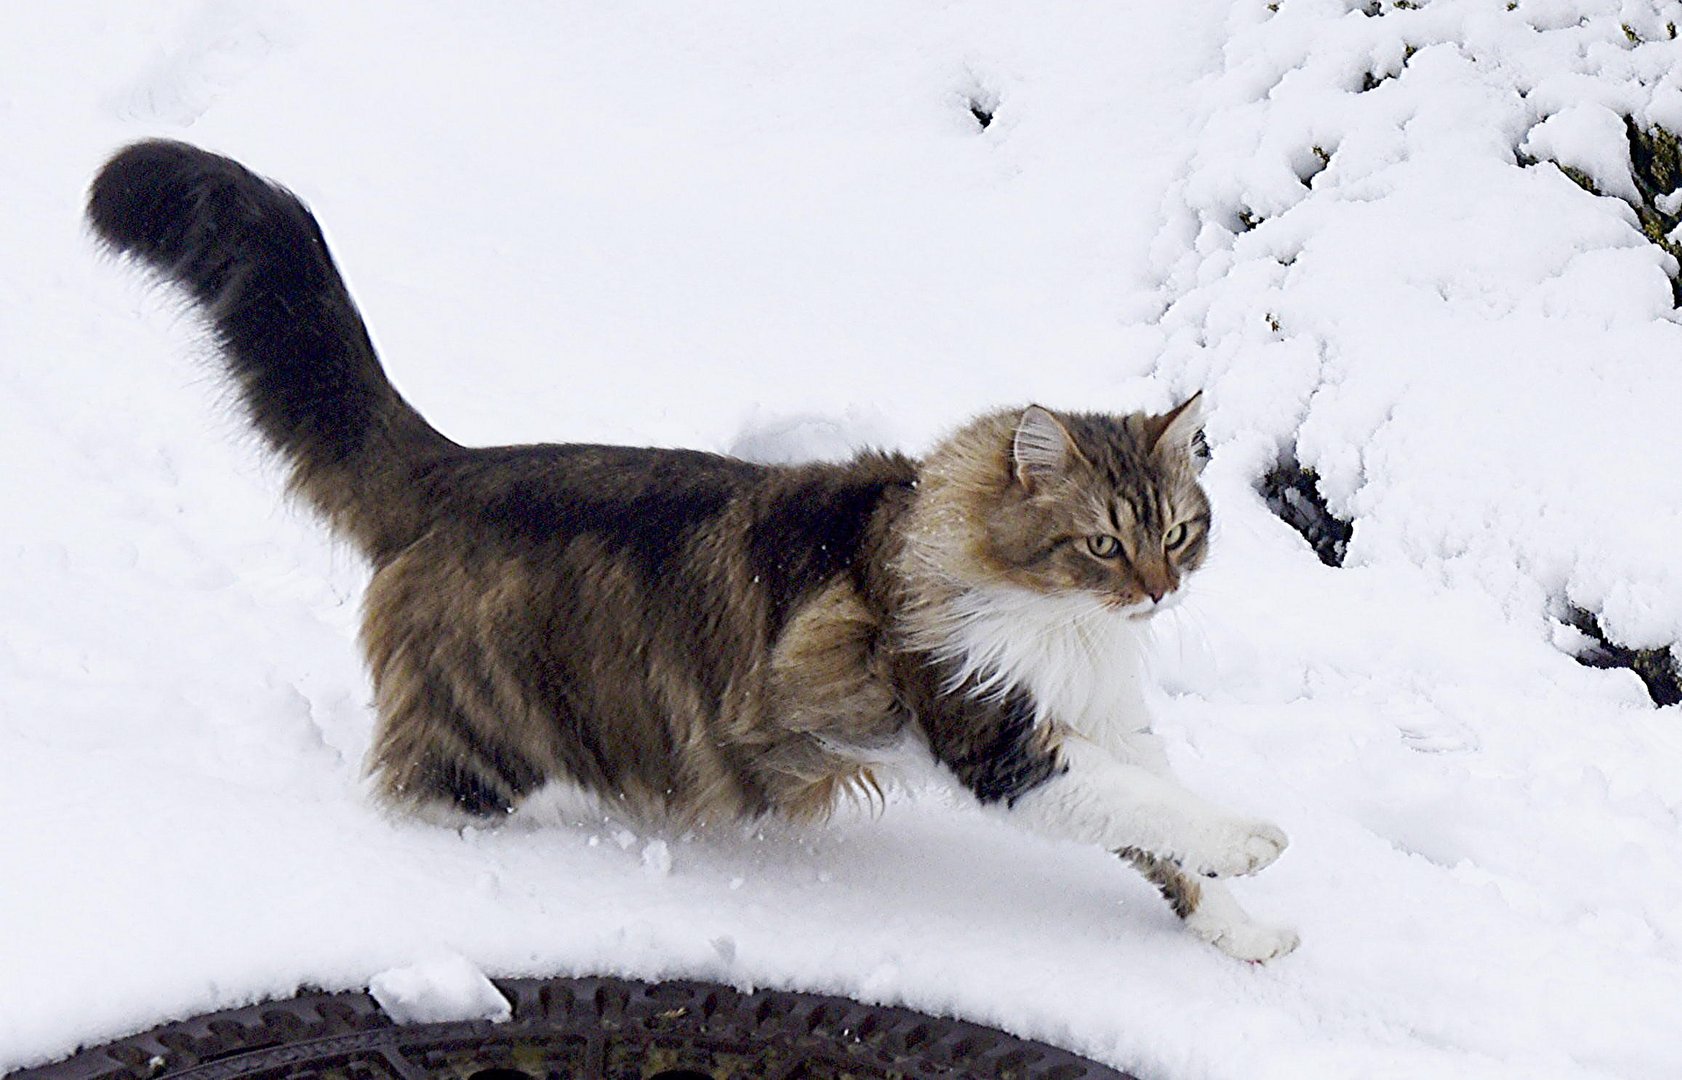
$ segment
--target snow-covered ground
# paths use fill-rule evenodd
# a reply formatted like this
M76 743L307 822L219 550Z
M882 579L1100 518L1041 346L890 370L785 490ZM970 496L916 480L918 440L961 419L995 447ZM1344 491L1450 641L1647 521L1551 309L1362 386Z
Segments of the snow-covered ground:
M520 974L615 973L827 990L990 1022L1162 1080L1255 1077L1670 1078L1682 1069L1682 714L1652 707L1633 674L1579 667L1555 615L1570 601L1632 647L1682 641L1682 345L1664 253L1639 228L1622 117L1682 131L1682 4L1622 0L1176 0L1172 3L313 4L115 1L8 6L0 39L0 552L0 1071L167 1020L315 985L411 994L401 969ZM639 837L610 824L528 824L462 834L379 816L358 776L372 718L352 639L363 569L279 495L279 475L244 432L177 303L93 252L78 221L85 182L118 144L158 133L228 152L297 189L318 211L397 384L445 432L462 441L587 440L689 446L787 459L875 441L918 449L975 411L1014 402L1128 410L1208 388L1217 554L1162 637L1160 726L1187 781L1222 801L1278 821L1294 840L1281 862L1235 889L1256 914L1300 929L1301 950L1264 968L1234 962L1181 931L1147 885L1102 854L1034 839L951 798L919 791L815 833ZM1329 569L1255 495L1254 480L1285 450L1317 469L1333 509L1357 521L1346 567Z

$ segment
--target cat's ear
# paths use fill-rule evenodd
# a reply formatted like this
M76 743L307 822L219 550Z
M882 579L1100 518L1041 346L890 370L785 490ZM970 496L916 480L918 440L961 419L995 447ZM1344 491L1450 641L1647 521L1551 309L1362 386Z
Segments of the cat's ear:
M1078 455L1071 437L1060 421L1050 411L1032 404L1022 414L1017 423L1012 446L1012 463L1016 480L1031 492L1037 484L1061 475Z
M1202 391L1200 390L1168 413L1149 419L1147 430L1152 452L1166 455L1183 454L1190 459L1194 467L1200 470L1207 459L1207 446L1203 437Z

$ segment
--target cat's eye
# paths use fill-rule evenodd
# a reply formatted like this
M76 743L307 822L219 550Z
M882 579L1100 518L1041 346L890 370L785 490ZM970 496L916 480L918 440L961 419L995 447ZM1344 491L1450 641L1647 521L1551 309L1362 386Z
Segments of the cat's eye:
M1116 537L1106 534L1096 534L1088 537L1087 545L1092 554L1100 558L1108 559L1113 558L1120 554L1121 546L1119 541Z
M1172 550L1179 547L1186 540L1188 531L1185 523L1177 523L1163 535L1163 544L1164 550Z

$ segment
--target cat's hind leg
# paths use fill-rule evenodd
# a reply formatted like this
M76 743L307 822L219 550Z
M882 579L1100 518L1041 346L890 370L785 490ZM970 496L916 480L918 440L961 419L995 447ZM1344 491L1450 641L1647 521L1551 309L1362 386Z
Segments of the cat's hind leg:
M368 764L384 801L442 823L494 821L513 813L523 799L549 779L547 748L538 736L544 727L516 680L498 668L496 655L482 645L493 633L474 633L470 609L465 611L455 591L440 585L435 569L446 564L416 547L377 572L368 589L362 638L374 686L378 722Z
M513 813L525 796L543 784L544 773L529 757L492 730L458 700L458 689L435 674L424 670L388 674L378 687L381 723L371 764L379 778L383 797L390 803L406 806L428 818L452 824L457 817L472 821L496 820Z

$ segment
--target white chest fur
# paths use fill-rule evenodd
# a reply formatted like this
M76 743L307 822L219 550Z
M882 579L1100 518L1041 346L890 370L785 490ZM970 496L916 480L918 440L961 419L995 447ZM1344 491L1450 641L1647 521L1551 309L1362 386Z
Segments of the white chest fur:
M960 681L973 677L983 693L1019 686L1034 699L1042 722L1057 721L1106 749L1121 750L1150 723L1143 692L1145 625L1094 601L1076 597L1050 597L1018 589L971 590L950 603L948 633L943 654L960 665Z

